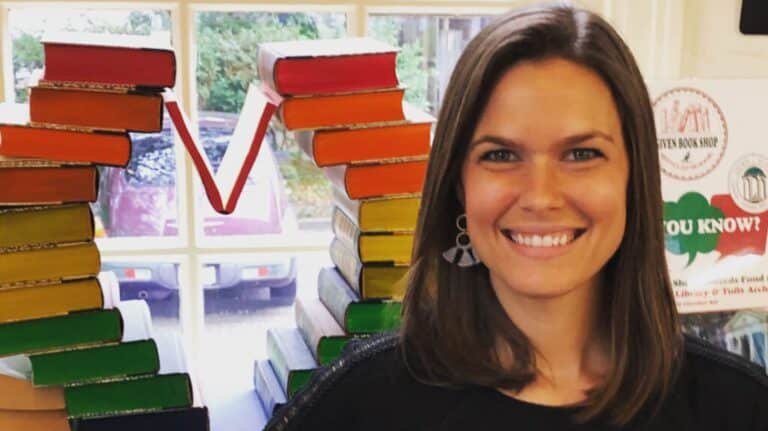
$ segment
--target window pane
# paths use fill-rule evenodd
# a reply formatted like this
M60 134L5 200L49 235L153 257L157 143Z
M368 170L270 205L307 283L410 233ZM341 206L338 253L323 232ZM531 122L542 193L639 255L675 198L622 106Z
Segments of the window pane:
M102 262L102 271L112 271L119 279L120 301L135 300L143 300L147 302L152 316L153 329L154 333L171 332L180 332L179 315L179 279L178 274L180 263L166 259L154 260L140 259L142 260L126 259L104 258Z
M256 65L257 43L282 40L344 37L347 17L342 13L319 12L293 13L245 12L199 12L196 16L198 108L200 137L213 166L217 170L234 129L249 83L259 83ZM300 151L278 121L273 121L234 214L223 218L212 211L201 191L197 195L199 200L197 219L204 236L267 235L280 235L300 230L328 230L330 213L330 185L321 172Z
M205 323L201 367L204 373L203 378L211 414L212 429L230 429L232 423L231 412L238 411L238 429L261 429L264 424L262 408L253 390L254 360L266 358L266 328L295 326L294 313L292 304L298 288L298 295L304 297L317 296L317 278L320 268L331 264L328 253L324 251L293 254L259 254L232 256L208 256L204 260L201 267L205 296Z
M98 237L177 236L176 217L176 163L170 122L165 120L163 132L154 134L132 134L132 157L127 169L111 168L100 168L100 190L98 202L93 204ZM45 32L61 32L65 31L114 34L127 34L151 36L164 43L170 43L170 12L164 10L22 8L10 10L8 19L12 44L13 70L17 102L27 102L27 87L33 86L42 75L43 51L40 41Z
M372 14L368 21L368 34L375 38L400 47L397 63L398 76L401 83L407 87L406 100L436 115L451 73L459 56L469 40L494 18L493 16L461 16L415 15L392 15Z

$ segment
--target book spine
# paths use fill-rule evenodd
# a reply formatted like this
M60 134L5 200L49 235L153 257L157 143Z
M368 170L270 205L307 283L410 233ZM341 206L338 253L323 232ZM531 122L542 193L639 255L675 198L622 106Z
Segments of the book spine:
M335 238L332 242L329 250L331 259L333 263L344 277L350 287L361 296L361 290L362 282L361 278L363 269L363 265L359 259L351 250L344 246L342 242Z
M279 57L277 53L271 50L266 45L260 45L259 48L257 70L258 68L259 77L262 82L269 86L278 93L281 93L281 89L277 87L276 74L277 64L279 60Z
M347 195L334 186L332 189L333 201L336 207L340 208L357 226L360 226L360 222L362 214L362 210L366 201L349 199Z
M346 248L353 250L357 258L361 258L360 237L360 231L351 219L342 211L338 207L334 207L332 213L332 229L335 236Z
M338 193L342 195L346 199L351 199L350 196L346 180L348 165L337 165L323 168L323 172Z
M305 305L305 300L300 298L296 298L294 307L296 323L298 329L304 341L309 348L313 356L317 359L317 350L320 340L323 335L322 331L318 323L314 322L311 316L307 305Z
M316 156L314 141L315 133L312 131L306 130L304 131L298 131L294 132L294 137L297 144L302 151L314 162L317 167L321 167L322 165L318 160Z
M307 370L312 370L317 367L317 363L311 353L309 348L296 328L269 328L267 331L267 352L279 380L286 393L290 393L291 376L297 372Z
M318 295L321 301L343 329L347 330L347 311L350 304L359 301L359 297L355 293L349 286L338 271L334 268L323 268L320 272L318 279Z
M287 402L286 394L281 387L278 381L269 359L255 361L254 368L254 387L259 396L267 418L271 417L275 409Z

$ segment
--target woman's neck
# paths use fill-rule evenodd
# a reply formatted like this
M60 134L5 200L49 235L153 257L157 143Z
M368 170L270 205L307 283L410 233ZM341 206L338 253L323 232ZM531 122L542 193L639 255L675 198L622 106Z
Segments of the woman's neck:
M555 405L577 403L585 398L585 391L599 384L608 367L605 322L600 322L600 294L601 288L597 282L588 286L580 287L560 296L547 298L520 296L509 290L497 293L502 306L515 324L527 337L535 353L538 374L536 380L514 396L528 401Z

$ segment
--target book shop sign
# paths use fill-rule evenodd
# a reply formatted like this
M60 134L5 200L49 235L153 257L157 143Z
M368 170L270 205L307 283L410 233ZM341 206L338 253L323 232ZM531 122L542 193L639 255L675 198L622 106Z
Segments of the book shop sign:
M765 251L768 225L768 137L764 103L768 98L768 81L705 80L651 83L650 88L655 118L662 177L664 226L666 255L678 307L682 313L768 307L768 256Z

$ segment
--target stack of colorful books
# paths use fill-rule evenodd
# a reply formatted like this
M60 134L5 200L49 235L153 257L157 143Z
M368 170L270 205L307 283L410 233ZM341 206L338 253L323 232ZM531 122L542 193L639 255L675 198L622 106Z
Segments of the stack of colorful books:
M152 335L150 311L144 301L119 302L119 284L112 273L100 273L101 257L94 240L94 218L88 203L96 200L99 188L97 165L127 166L131 151L131 132L159 132L162 128L163 107L161 90L174 85L176 72L174 51L151 45L143 38L70 34L53 37L44 42L45 70L42 82L30 89L29 106L19 110L4 106L0 113L0 305L0 403L0 429L49 430L208 430L208 413L197 397L177 338L163 341Z
M332 223L334 238L329 250L334 267L321 269L318 279L318 299L298 298L295 305L296 328L269 328L267 334L267 359L255 362L254 383L268 417L307 382L313 370L336 359L350 339L399 328L405 275L411 262L411 250L430 145L433 117L403 102L404 90L399 84L396 73L396 48L368 38L268 43L259 46L259 73L267 92L276 93L282 100L277 114L287 130L294 131L297 143L319 168L323 168L334 188Z

